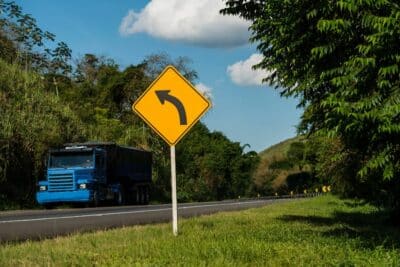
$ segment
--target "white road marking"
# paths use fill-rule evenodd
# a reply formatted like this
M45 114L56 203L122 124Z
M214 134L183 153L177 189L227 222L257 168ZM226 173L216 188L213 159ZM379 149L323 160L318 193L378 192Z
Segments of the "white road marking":
M23 222L46 221L47 220L70 219L81 218L94 217L98 217L116 215L134 214L141 213L145 213L165 211L171 210L171 208L165 208L161 209L157 209L137 211L114 212L104 213L91 214L81 215L61 216L55 217L46 217L40 218L26 219L12 220L0 221L0 224L12 223ZM221 206L241 205L248 204L252 204L266 202L265 200L259 200L255 201L239 202L230 203L212 204L200 205L192 206L178 207L178 211L179 210L208 207Z

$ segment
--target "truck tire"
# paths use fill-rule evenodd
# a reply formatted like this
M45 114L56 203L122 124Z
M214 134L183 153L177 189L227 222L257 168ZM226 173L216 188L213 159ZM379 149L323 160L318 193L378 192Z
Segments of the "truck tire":
M143 186L141 186L139 191L140 193L140 205L144 205L145 203L145 187Z
M119 190L116 194L115 197L115 201L117 205L121 206L126 204L126 200L124 187L121 185Z
M141 205L143 204L143 188L141 185L138 189L139 200L138 204Z
M146 205L149 203L149 188L148 186L144 186L142 192L143 190L143 204Z
M148 198L149 200L148 193L148 187L146 186L139 186L136 191L136 204L143 205L147 205L148 203Z
M98 207L99 205L99 194L98 190L95 190L93 193L93 199L91 205L93 207Z
M135 191L134 190L135 194L134 204L138 204L136 205L140 204L141 197L140 196L140 187L137 187Z

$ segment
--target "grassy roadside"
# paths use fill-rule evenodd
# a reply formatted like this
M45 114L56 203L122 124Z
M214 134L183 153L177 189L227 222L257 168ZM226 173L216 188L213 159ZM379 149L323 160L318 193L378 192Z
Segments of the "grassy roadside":
M330 265L353 266L400 266L400 230L385 224L386 215L375 208L355 201L340 200L332 196L323 196L317 198L268 206L261 208L238 212L225 213L180 221L180 235L176 238L172 237L170 224L129 227L119 229L58 238L39 242L25 242L17 244L0 245L0 266L34 266L38 265L63 266L79 265L134 266L285 266L323 266Z

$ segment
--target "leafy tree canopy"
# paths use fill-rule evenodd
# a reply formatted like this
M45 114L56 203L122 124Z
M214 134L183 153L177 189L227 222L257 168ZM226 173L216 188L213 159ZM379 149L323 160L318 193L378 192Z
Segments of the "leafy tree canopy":
M238 15L252 22L250 29L252 33L251 41L257 44L258 49L265 58L255 67L273 72L264 81L283 89L283 96L297 96L300 100L300 106L304 108L300 130L339 139L344 147L333 156L339 161L352 167L347 169L361 184L373 185L365 196L374 200L385 199L390 205L400 207L400 203L395 196L399 194L400 154L400 9L398 1L390 0L341 0L337 1L291 0L227 0L225 9L220 12L229 15Z
M35 19L31 15L23 13L22 8L13 1L0 0L0 58L10 63L16 63L25 67L25 69L33 69L42 73L51 73L55 74L66 75L70 73L72 69L69 63L71 56L71 50L65 42L59 42L54 45L55 35L47 31L42 30L37 24Z

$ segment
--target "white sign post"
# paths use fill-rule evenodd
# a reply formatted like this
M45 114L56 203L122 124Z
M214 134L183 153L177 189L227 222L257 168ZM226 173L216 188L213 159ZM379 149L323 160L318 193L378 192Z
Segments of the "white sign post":
M178 231L177 214L177 203L176 184L176 163L175 150L175 146L171 146L170 148L171 164L171 181L172 201L172 221L173 233L176 237L178 235Z

